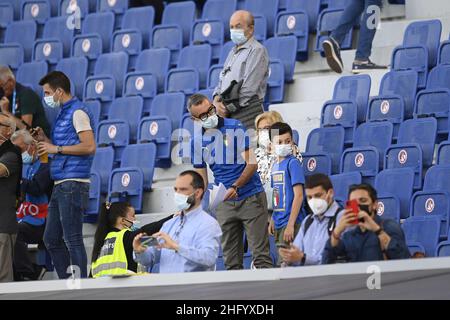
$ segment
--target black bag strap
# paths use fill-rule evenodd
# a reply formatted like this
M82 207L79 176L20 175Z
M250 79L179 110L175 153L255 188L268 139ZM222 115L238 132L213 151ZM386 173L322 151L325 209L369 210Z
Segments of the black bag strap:
M343 208L338 207L333 216L329 218L328 223L328 228L327 226L328 233L330 236L333 231L336 225L337 216L342 209ZM304 227L304 235L306 235L306 233L309 228L313 222L313 215L311 214L309 214L306 219Z

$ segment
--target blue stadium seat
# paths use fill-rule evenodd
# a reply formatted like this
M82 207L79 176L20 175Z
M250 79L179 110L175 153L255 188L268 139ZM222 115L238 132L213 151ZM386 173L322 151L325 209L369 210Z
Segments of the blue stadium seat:
M219 60L219 64L224 64L228 55L230 52L234 47L235 46L233 42L231 41L227 41L223 46L221 51L221 55Z
M64 0L60 2L58 17L59 16L74 16L74 18L84 19L84 18L88 13L89 15L89 0Z
M5 34L4 44L19 44L23 47L24 53L24 61L27 62L31 61L33 46L34 42L37 36L37 24L33 21L14 21L8 25Z
M278 103L282 103L284 100L284 92L285 82L284 67L283 63L279 60L271 60L269 67L269 75L267 83L267 88L265 100L265 105L269 104Z
M353 142L353 138L357 125L357 114L358 114L356 106L354 102L342 103L332 101L326 101L322 109L321 120L321 127L340 126L345 129L345 145L350 146Z
M203 20L198 20L193 24L191 34L191 44L207 44L211 45L212 53L212 59L216 60L220 59L221 51L224 41L224 29L223 24L221 20L205 20L201 19Z
M440 242L437 248L436 252L436 256L439 257L450 257L450 241L448 240L446 241L444 241Z
M8 65L14 73L17 70L24 61L24 50L23 48L20 44L14 43L10 44L0 44L0 65Z
M214 89L203 89L198 91L199 94L202 94L212 101L213 99L213 97Z
M108 191L108 187L109 177L111 173L114 168L113 166L114 162L114 151L113 147L109 146L110 147L103 147L97 148L92 164L91 168L91 172L94 171L99 175L100 183L100 190L99 190L101 194L106 194Z
M67 17L56 17L48 20L45 25L43 35L43 39L50 40L54 39L58 40L62 43L63 47L63 57L70 57L71 47L74 35L74 29L67 28Z
M97 100L101 102L101 118L105 118L107 117L110 106L116 95L116 86L114 78L111 76L102 76L98 77L88 77L85 82L84 87L83 96L83 100Z
M294 35L297 39L297 60L304 61L308 59L309 22L307 13L304 11L285 11L278 14L276 20L276 25L275 36L283 36Z
M374 187L379 192L378 197L378 203L377 214L384 218L390 218L399 222L399 220L409 217L410 209L410 200L413 192L414 180L414 172L412 168L402 168L398 169L385 169L376 175ZM401 188L399 188L399 183L401 180Z
M157 82L158 92L163 92L165 84L165 79L169 69L170 65L170 53L169 49L163 48L158 49L143 50L137 59L135 68L137 72L144 72L153 74L157 78Z
M15 0L0 0L0 3L5 4L10 4L13 8L13 20L20 20L21 18L21 1Z
M432 69L429 75L426 89L421 91L417 94L414 112L414 117L425 117L430 116L435 117L438 123L438 127L437 131L438 135L438 143L444 140L448 137L449 129L450 93L450 65L439 65Z
M156 146L152 143L145 143L143 144L139 144L131 145L127 146L122 156L121 165L121 169L128 168L138 168L143 174L144 190L148 191L151 190L153 179L154 168L154 164L156 156Z
M25 63L21 65L17 71L16 78L17 81L22 84L26 84L30 85L32 89L42 97L42 89L39 83L40 79L45 76L48 72L48 66L45 62L41 61L42 62L35 62Z
M211 66L208 72L207 84L207 88L214 89L218 84L220 76L220 74L222 71L224 66L222 65L217 65L217 64Z
M60 60L56 66L56 70L60 71L66 74L73 82L75 86L75 93L79 98L83 98L83 90L84 82L87 76L88 68L88 60L84 57L71 57L73 58L68 58Z
M282 37L276 37L267 39L264 44L267 49L270 59L273 60L277 59L281 61L284 65L285 73L285 82L292 82L293 80L296 59L297 45L297 38L294 36L284 36Z
M139 168L132 168L131 170L127 168L118 168L113 170L110 177L109 188L109 202L122 202L126 201L130 203L133 207L137 213L141 213L142 209L143 191L144 176L142 172ZM149 158L149 162L151 161Z
M14 20L14 7L9 3L1 3L0 1L0 29L6 29L7 25ZM3 30L0 31L3 32ZM0 39L0 40L4 40L2 39Z
M47 20L51 17L51 9L49 0L26 0L22 1L21 10L21 16L23 21L31 20L36 22L38 26L38 31L37 36L40 37L42 36L43 26Z
M366 121L378 121L385 120L391 122L394 126L394 139L397 139L400 123L406 118L411 118L413 114L413 109L414 101L417 89L417 85L418 77L417 72L410 70L405 70L401 71L390 71L383 76L380 86L379 95L370 99L367 112Z
M115 28L118 29L121 27L122 19L125 12L127 11L128 7L128 0L98 0L97 9L98 12L112 11L115 15Z
M254 15L254 22L255 20L254 29L254 38L261 43L265 41L267 38L267 20L265 16L259 15Z
M340 126L334 126L336 127L316 128L310 132L307 139L306 151L303 155L303 162L305 175L309 175L317 173L323 173L329 175L339 173L339 161L344 148L344 144L345 130Z
M183 37L181 28L177 25L171 25L167 26L159 25L153 28L151 40L151 48L156 49L162 48L166 48L170 50L170 63L173 67L178 63L179 57L180 52L183 47Z
M95 136L97 136L97 131L98 125L100 121L101 109L101 105L100 101L96 100L88 100L83 102L86 107L88 108L92 115L95 128L93 128L94 130Z
M128 67L128 57L126 53L122 52L117 52L111 53L104 54L98 57L95 67L94 72L95 77L100 77L104 75L112 76L115 81L116 87L116 96L120 96L122 94L123 84L124 77L127 71Z
M331 174L330 178L332 182L334 193L334 199L338 202L343 206L344 206L347 199L348 199L348 195L349 187L354 184L362 184L362 178L360 172L347 172L349 173L344 173L332 175Z
M165 159L170 159L171 155L171 143L172 127L170 118L166 116L150 116L142 119L139 128L139 132L138 143L146 143L151 142L155 144L157 148L157 153L156 157L158 160Z
M323 52L322 45L323 41L327 39L333 30L335 30L339 23L344 9L325 9L320 12L317 22L317 35L315 45L315 51ZM340 47L344 50L347 49L351 49L352 45L352 35L353 29L351 29L346 35Z
M437 164L441 165L442 164L450 164L450 139L449 141L445 141L440 144L439 143L438 149L437 156L438 154L437 160Z
M229 30L229 21L231 16L236 10L237 4L237 0L209 0L204 3L202 14L202 19L217 20L221 20L223 24L225 30Z
M439 49L438 60L438 64L450 64L450 40L447 40L442 42Z
M84 39L101 39L102 45L102 53L110 52L111 46L111 36L114 31L114 22L115 20L114 13L110 12L100 12L88 14L84 19L82 27L82 33L81 37Z
M182 2L174 3L170 3L165 7L162 18L162 26L173 25L177 25L181 28L183 35L183 45L187 45L189 43L191 28L193 23L195 19L195 15L196 9L194 1L184 1Z
M411 167L415 169L415 181L414 185L415 189L420 189L422 186L422 176L423 168L431 167L436 138L437 126L437 122L435 118L423 118L421 119L411 119L407 120L400 125L400 127L397 144L387 148L384 166L385 169Z
M88 200L88 205L85 211L84 221L85 223L89 222L93 222L97 216L100 210L101 203L105 202L104 201L105 197L101 192L101 180L100 175L96 170L91 170L90 177L89 193ZM108 178L109 180L109 175Z
M129 30L136 30L141 32L143 43L143 48L147 49L150 47L150 43L151 31L153 27L154 21L155 12L153 6L144 6L146 7L132 8L128 9L124 14L122 21L121 29L122 31Z
M137 58L139 54L142 50L142 35L140 31L136 30L119 30L114 32L113 36L112 45L112 52L122 52L120 51L126 52L129 58L129 70L134 70Z
M165 91L166 93L181 92L188 96L196 93L199 89L199 74L196 69L188 68L177 68L175 69L171 69L167 75L166 80Z
M201 45L193 45L185 47L181 50L178 63L176 68L191 68L197 71L199 75L199 84L201 88L206 88L206 82L209 69L211 64L211 60L212 54L211 46L207 44Z
M61 42L57 39L51 40L43 39L45 40L39 40L35 41L33 52L33 61L46 61L49 65L50 72L54 70L56 65L63 57L63 46Z
M182 118L186 108L185 105L185 98L183 94L179 93L167 93L158 95L154 98L151 111L150 116L166 116L171 122L172 131L180 128Z
M441 33L442 25L440 20L431 20L427 21L419 21L410 23L405 31L402 45L397 47L393 50L391 66L393 70L414 70L418 72L419 76L418 85L420 88L424 88L427 80L428 70L436 65L437 55Z
M435 255L436 250L439 240L440 221L439 217L433 216L425 216L421 217L411 217L405 220L402 226L404 231L406 240L408 245L412 244L424 246L426 256L431 257Z
M366 117L368 103L371 85L371 79L369 75L352 75L348 76L341 76L335 84L334 88L332 101L338 103L348 103L352 102L357 106L358 114L357 119L358 123L364 122Z
M91 75L94 73L95 65L97 58L101 55L103 51L102 46L102 41L99 35L93 35L86 36L82 35L79 36L75 36L72 43L72 57L86 57L88 60L88 74Z
M276 16L278 11L279 0L267 0L263 1L257 0L246 0L245 5L246 10L251 12L254 15L260 15L265 17L267 22L267 28L268 36L273 36Z
M373 184L375 177L381 167L382 169L384 155L386 148L391 145L393 128L392 124L388 122L383 122L379 123L363 123L355 131L353 147L345 150L341 158L341 173L355 171L360 172L365 183Z
M144 102L143 109L143 114L148 115L150 112L153 99L157 94L157 80L156 76L148 72L131 72L125 76L123 92L123 97L134 96L141 96Z
M304 11L308 14L309 28L310 32L316 31L318 16L319 16L321 1L319 0L297 1L299 0L286 0L286 11L290 12L291 11Z

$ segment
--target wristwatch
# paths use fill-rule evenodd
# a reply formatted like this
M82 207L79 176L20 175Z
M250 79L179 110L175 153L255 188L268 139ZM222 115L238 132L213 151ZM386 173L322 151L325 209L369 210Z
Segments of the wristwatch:
M62 146L57 146L57 154L62 154L62 150L63 152L62 147Z

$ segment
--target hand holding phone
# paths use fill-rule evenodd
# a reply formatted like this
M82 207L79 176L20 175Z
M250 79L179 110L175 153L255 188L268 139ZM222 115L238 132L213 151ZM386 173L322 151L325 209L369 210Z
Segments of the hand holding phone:
M144 236L140 239L141 241L141 245L147 247L151 247L159 245L159 242L157 238L150 236Z

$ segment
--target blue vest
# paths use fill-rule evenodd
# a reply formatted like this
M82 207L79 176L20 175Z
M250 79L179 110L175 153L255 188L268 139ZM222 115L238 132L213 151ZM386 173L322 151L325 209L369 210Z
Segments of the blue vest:
M79 144L80 142L78 135L73 125L73 115L75 111L80 110L84 111L89 116L90 120L91 128L94 129L93 117L90 112L77 98L73 98L62 106L61 110L58 115L52 131L52 141L55 146L70 146ZM55 154L50 169L52 179L56 181L67 179L88 179L90 176L90 171L93 159L93 155L85 156L79 156Z

